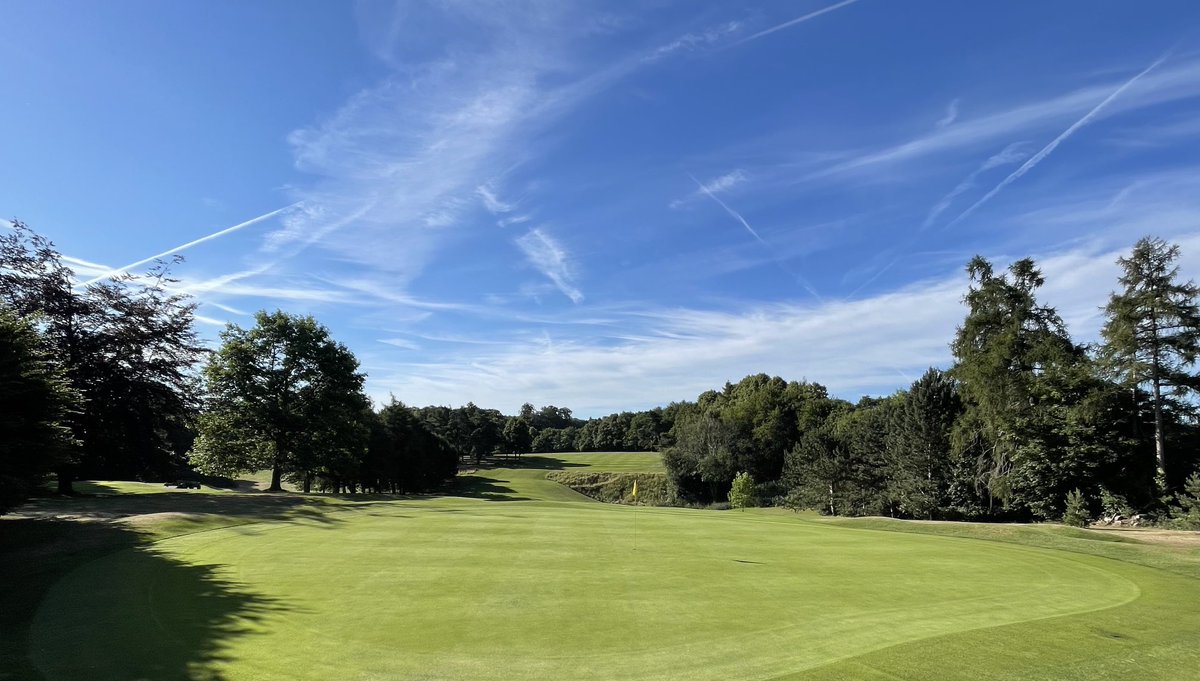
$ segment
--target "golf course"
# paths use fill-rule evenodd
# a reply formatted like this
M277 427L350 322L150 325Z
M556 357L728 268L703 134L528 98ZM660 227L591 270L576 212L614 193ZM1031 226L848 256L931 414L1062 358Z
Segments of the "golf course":
M11 560L60 554L59 569L6 564L3 596L18 607L4 616L3 678L86 679L978 679L1184 679L1200 666L1200 547L1155 545L1122 535L1050 525L1008 526L823 518L776 509L721 511L599 503L545 478L548 471L564 469L651 473L662 469L657 454L604 453L527 456L500 467L469 469L445 495L417 497L299 495L208 489L188 493L140 483L92 483L93 497L37 500L3 522ZM86 525L93 538L105 527L118 538L111 546L45 545L46 524ZM21 526L38 524L42 542L21 546Z

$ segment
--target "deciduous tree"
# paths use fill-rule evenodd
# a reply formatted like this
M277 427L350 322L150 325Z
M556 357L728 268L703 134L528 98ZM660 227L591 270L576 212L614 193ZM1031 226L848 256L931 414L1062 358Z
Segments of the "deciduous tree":
M306 484L316 475L328 476L340 488L340 481L353 475L352 465L360 459L369 435L362 414L370 405L362 390L364 375L358 372L358 361L346 347L330 338L328 330L310 317L298 317L280 311L256 313L256 325L248 330L232 324L221 333L222 345L212 356L204 370L207 392L207 411L199 420L199 433L191 460L200 469L210 473L233 474L267 468L272 470L270 490L279 490L285 473Z

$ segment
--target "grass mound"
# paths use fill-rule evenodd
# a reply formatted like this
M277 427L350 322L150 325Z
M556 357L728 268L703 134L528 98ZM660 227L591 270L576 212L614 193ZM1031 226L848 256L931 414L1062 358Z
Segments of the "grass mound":
M634 503L632 493L635 480L638 487L637 503L652 506L672 506L675 501L673 492L665 474L661 473L617 473L598 471L556 471L547 474L547 479L560 483L588 497L607 503Z

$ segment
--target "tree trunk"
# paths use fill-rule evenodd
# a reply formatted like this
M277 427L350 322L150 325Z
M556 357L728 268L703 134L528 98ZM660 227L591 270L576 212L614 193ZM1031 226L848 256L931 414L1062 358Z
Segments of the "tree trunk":
M70 495L74 494L73 483L73 476L69 471L62 469L57 472L57 489L59 494Z
M1166 492L1165 444L1164 439L1160 389L1160 382L1156 379L1153 384L1154 402L1156 466L1157 480L1161 492Z
M303 491L306 495L311 492L312 474L306 474L303 481Z
M831 513L831 516L836 516L836 509L834 495L834 486L833 482L830 482L828 487L829 495L829 505Z
M273 466L271 483L267 491L276 491L274 492L282 491L281 480L282 470L279 462L277 459Z

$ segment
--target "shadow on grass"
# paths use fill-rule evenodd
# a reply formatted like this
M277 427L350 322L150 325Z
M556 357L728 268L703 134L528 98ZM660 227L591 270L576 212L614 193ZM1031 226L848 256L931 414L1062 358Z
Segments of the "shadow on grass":
M227 644L268 613L286 611L286 606L277 600L251 592L223 578L221 566L186 564L154 548L142 535L123 524L42 518L5 518L0 521L0 629L0 679L47 679L51 681L83 679L190 679L216 681L224 677L212 665L227 661Z
M518 461L506 462L504 467L515 468L545 470L564 470L570 468L583 467L587 467L587 464L567 461L551 457L531 455L521 457Z
M516 490L501 483L510 482L506 480L469 475L457 477L454 484L448 491L449 495L473 498L477 498L492 501L521 501L530 500L530 497L516 495Z
M187 514L209 514L256 521L279 520L306 520L321 524L332 525L342 522L327 512L323 499L299 495L254 493L240 494L210 494L184 491L149 494L133 494L123 493L102 483L90 483L100 494L67 497L55 496L34 499L14 511L16 516L49 518L66 517L73 519L102 520L135 515L164 513Z

